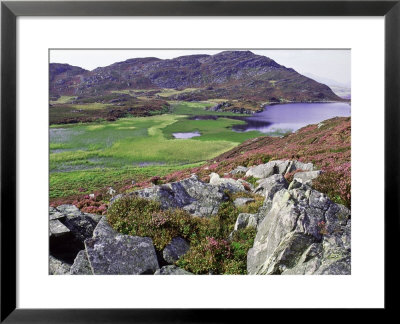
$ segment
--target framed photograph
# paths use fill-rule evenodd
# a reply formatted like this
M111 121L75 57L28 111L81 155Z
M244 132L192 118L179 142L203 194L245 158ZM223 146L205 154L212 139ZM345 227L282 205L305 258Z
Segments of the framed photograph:
M272 309L330 308L393 309L395 301L389 297L397 281L391 263L396 252L393 240L399 233L398 219L399 111L400 4L396 1L155 1L34 2L4 1L1 7L2 41L1 88L1 320L8 323L31 322L235 322L239 313L262 313Z

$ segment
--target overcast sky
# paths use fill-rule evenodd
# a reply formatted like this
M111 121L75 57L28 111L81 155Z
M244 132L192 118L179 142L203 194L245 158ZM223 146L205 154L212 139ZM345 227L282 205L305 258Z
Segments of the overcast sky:
M250 50L256 54L268 56L280 64L294 69L300 73L309 73L345 84L350 86L351 74L351 55L350 50ZM50 63L67 63L71 65L78 66L90 70L128 59L138 57L156 57L162 59L167 59L185 55L198 54L216 54L223 50L50 50Z

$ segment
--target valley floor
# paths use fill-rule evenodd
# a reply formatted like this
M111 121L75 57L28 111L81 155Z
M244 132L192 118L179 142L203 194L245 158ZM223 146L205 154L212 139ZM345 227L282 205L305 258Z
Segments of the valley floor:
M264 135L256 131L240 133L231 131L232 126L244 123L243 121L220 117L234 114L208 111L204 109L210 103L198 103L178 102L171 105L171 113L147 117L129 117L110 122L106 121L88 123L55 125L50 126L50 200L66 199L80 195L89 194L106 187L117 187L135 182L154 176L163 176L174 171L198 166L211 159L233 148L246 140ZM173 133L198 132L202 135L191 139L175 139ZM196 120L188 118L205 114L220 116L217 120Z

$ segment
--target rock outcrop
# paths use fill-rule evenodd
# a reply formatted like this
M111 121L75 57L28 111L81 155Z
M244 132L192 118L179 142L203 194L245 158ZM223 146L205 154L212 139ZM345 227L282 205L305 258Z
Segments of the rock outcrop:
M189 272L174 265L167 265L169 266L165 266L155 272L154 275L193 275L193 274Z
M253 192L264 197L263 205L253 214L239 213L233 231L251 227L257 231L253 246L247 253L247 273L260 275L321 274L346 275L351 273L351 211L344 206L334 203L326 195L312 188L312 181L322 173L314 168L312 164L293 161L272 161L265 164L249 168L246 172L259 179ZM151 238L125 235L116 232L108 223L106 217L84 213L71 204L49 209L49 222L50 248L49 273L54 275L65 274L77 275L134 274L181 275L192 274L174 265L190 248L190 243L181 237L174 237L162 251L156 251ZM210 177L210 183L201 182L194 174L189 178L176 182L139 190L130 194L160 202L162 208L183 208L194 216L209 217L216 213L222 203L228 199L228 195L248 191L244 187L244 181L221 177L214 172ZM254 198L242 198L240 193L233 203L237 208L253 202ZM294 172L294 180L289 184L283 175ZM232 239L233 232L227 239ZM119 199L121 195L113 198Z
M313 171L314 168L312 163L304 163L297 161L293 161L285 160L287 161L278 160L270 161L264 164L259 165L251 167L247 170L246 175L248 177L252 176L252 177L260 179L267 178L275 174L279 174L284 175L291 172L298 170L307 171Z
M295 179L288 189L283 189L275 193L269 210L264 211L263 221L259 224L253 248L249 250L247 258L247 269L249 274L351 274L350 259L351 250L350 243L350 210L333 202L323 194L313 189L309 185L298 183Z
M180 237L176 237L171 240L171 242L164 248L163 253L163 258L167 263L172 264L173 264L188 251L190 247L189 242L188 242L184 239Z
M220 205L224 201L229 199L225 191L234 192L245 191L244 186L238 181L231 179L222 179L217 175L219 180L217 184L201 182L196 175L192 175L191 177L180 181L162 185L156 185L152 187L136 191L129 195L136 195L140 197L154 200L159 202L163 208L182 208L195 216L208 217L217 213ZM122 197L120 194L113 201Z

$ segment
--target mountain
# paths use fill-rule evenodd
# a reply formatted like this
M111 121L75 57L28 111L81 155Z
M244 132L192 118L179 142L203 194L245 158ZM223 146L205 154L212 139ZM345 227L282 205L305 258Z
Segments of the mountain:
M350 99L351 97L351 83L344 83L334 80L316 75L311 73L305 72L304 75L318 82L328 85L332 90L335 94L344 99Z
M100 95L109 92L119 90L153 90L172 89L179 90L169 99L183 100L229 99L250 100L262 102L269 101L342 101L327 85L320 83L278 63L267 57L255 54L250 51L224 51L215 55L190 55L164 60L152 57L131 59L88 71L81 68L64 64L50 63L50 96L70 95L83 97ZM181 91L190 87L191 91Z

